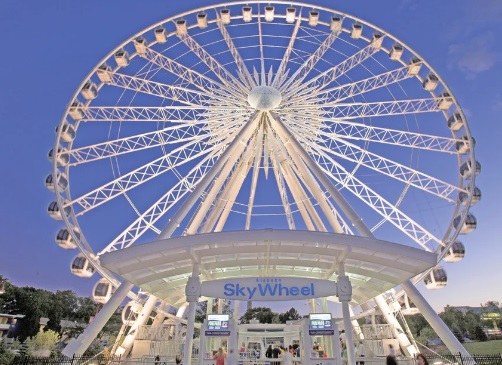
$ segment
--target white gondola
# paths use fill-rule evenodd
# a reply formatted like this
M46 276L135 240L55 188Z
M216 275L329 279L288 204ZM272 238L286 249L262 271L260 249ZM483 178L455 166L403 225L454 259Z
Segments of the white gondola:
M50 217L56 220L61 220L63 219L61 210L59 208L57 201L53 201L49 204L48 209L48 213ZM68 206L63 209L63 211L66 217L68 217L71 213L71 207Z
M242 13L244 23L245 22L251 22L252 18L252 8L249 6L244 6L242 9Z
M67 151L62 147L58 147L56 158L57 162L57 165L61 167L66 165L69 161L69 155L63 152ZM48 154L48 159L52 162L54 158L54 153L53 149L51 149Z
M74 101L70 106L68 113L73 120L78 121L82 119L85 114L85 108L83 103L76 101Z
M71 265L71 272L75 275L80 277L87 278L91 277L94 273L95 269L94 268L88 259L81 253L78 254L78 255L73 258Z
M138 38L134 39L133 43L137 53L141 55L147 54L146 53L148 45L148 44L147 40L143 37L136 37Z
M61 132L61 139L65 142L72 142L76 136L76 132L74 126L67 122L64 122ZM59 126L57 126L55 131L58 132L59 128Z
M447 262L457 262L461 260L465 257L465 248L462 242L458 241L455 241L447 251L447 252L444 257L444 261ZM446 248L443 247L443 253Z
M118 66L123 67L124 67L128 66L130 61L128 52L126 50L122 49L119 49L114 55L115 60Z
M372 48L377 50L381 48L383 41L384 37L382 33L378 32L375 32L373 35L370 45Z
M457 131L461 129L462 128L464 123L463 120L462 116L459 112L455 112L454 114L450 116L447 122L448 127L453 131Z
M471 204L469 205L473 206L481 200L481 191L478 187L474 187L472 195ZM459 199L461 203L465 205L467 202L470 194L466 193L468 192L461 191L459 194Z
M203 12L197 14L197 23L199 27L199 28L204 29L208 27L208 25L207 14Z
M408 296L407 294L403 295L403 296L398 298L398 302L400 303L400 309L402 314L405 315L414 315L420 313L419 309L416 306L411 300Z
M313 10L309 12L308 24L311 26L317 26L317 25L319 21L319 13L320 12Z
M101 82L106 83L107 83L111 82L112 78L112 70L110 66L106 64L103 64L99 66L97 70L97 75Z
M294 23L296 18L296 8L290 7L289 6L286 10L286 22L292 24L290 23Z
M155 37L157 42L160 43L166 43L167 41L167 34L165 28L161 27L157 27L154 31Z
M463 163L460 167L460 175L465 179L470 179L473 175L473 173L470 160L468 160ZM481 165L477 160L475 163L474 176L477 176L481 171Z
M102 278L94 285L92 293L92 297L93 301L98 302L96 303L106 304L113 294L115 290L113 286L107 279L103 278Z
M413 57L410 61L408 65L408 74L414 76L418 74L422 66L422 62L419 58Z
M403 52L403 48L400 44L396 43L395 43L389 53L389 58L392 60L397 61L401 59Z
M61 247L64 249L75 249L77 246L77 244L70 232L67 228L63 228L58 231L58 232L56 236L56 243ZM78 229L74 228L75 235L76 235L79 240L80 238L80 234Z
M422 83L424 90L429 91L434 91L437 86L439 82L439 81L438 77L434 74L433 73L429 73Z
M87 100L92 100L96 98L98 93L96 84L90 81L87 81L83 86L81 90L81 95Z
M333 32L340 32L342 29L342 21L341 17L337 16L332 16L330 26L330 30Z
M471 232L476 229L477 225L477 220L473 214L469 213L468 213L462 227L460 227L460 234L467 234ZM461 216L457 216L453 221L453 226L457 229L459 228L461 220Z
M473 137L469 142L469 137L465 135L461 136L461 140L456 142L455 146L458 153L462 154L466 154L471 151L471 148L475 148L476 141Z
M448 110L451 106L453 103L453 99L449 93L447 92L443 92L438 99L437 104L439 109L444 110Z
M138 315L142 309L142 305L139 303L135 301L129 301L124 307L122 311L122 322L123 324L130 323L134 322Z
M268 6L265 7L265 13L264 18L265 16L265 21L270 22L272 22L274 19L275 11L273 6L268 5Z
M231 20L230 9L226 8L220 11L220 13L222 24L226 25L230 23Z
M427 289L439 289L447 285L447 275L445 270L440 266L435 266L424 279L424 283Z
M45 180L45 184L48 189L53 192L55 192L55 186L56 182L57 182L59 190L64 190L66 189L68 185L68 181L65 174L62 172L57 172L58 177L59 178L55 179L52 173L47 176Z
M363 27L362 25L358 23L354 23L352 26L352 28L350 36L353 39L358 39L360 38L362 34Z
M182 36L187 34L188 30L187 29L186 20L182 19L180 19L176 21L176 29L178 37Z

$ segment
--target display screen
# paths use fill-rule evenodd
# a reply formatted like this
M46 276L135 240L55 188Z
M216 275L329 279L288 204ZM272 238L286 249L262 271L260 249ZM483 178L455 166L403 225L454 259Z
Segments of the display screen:
M207 329L210 330L221 330L225 331L228 330L229 326L229 315L227 314L208 314L207 319Z
M315 330L331 330L333 329L332 324L332 318L330 313L310 313L309 315L310 325L310 329Z

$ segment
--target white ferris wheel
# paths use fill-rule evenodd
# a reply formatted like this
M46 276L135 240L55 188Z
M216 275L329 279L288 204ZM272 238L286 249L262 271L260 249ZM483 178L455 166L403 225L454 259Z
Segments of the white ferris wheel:
M72 273L87 278L96 273L103 277L95 288L95 300L105 302L119 283L117 277L100 264L100 255L159 239L239 230L250 231L272 228L293 231L315 231L376 238L439 254L436 265L412 279L414 283L424 281L427 288L446 286L446 273L440 263L461 260L466 250L457 237L476 228L476 220L469 210L481 197L474 178L480 171L466 117L448 86L423 58L388 32L361 19L330 9L304 3L253 1L212 5L173 16L145 29L120 44L93 68L77 88L57 128L54 147L49 154L53 170L45 182L57 197L49 207L49 215L65 223L56 238L60 247L79 251L72 263ZM233 255L233 264L207 266L207 272L243 272L245 266L259 273L265 266L297 275L323 275L330 270L313 252L311 258L294 252L287 263L269 255ZM352 277L361 279L369 272L355 263ZM355 295L354 304L368 302L368 295ZM179 292L170 299L179 304Z

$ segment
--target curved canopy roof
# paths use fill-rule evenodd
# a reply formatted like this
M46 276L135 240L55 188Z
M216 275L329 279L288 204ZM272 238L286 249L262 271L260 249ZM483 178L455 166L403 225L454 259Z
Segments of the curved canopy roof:
M418 249L390 242L353 236L322 232L278 230L267 229L263 230L221 232L186 236L156 241L103 254L100 258L101 265L144 290L174 305L185 302L184 290L187 279L191 276L194 263L200 265L201 281L240 277L301 277L321 279L336 280L339 263L344 262L345 274L349 276L353 287L353 304L362 303L394 287L420 273L436 264L436 254Z

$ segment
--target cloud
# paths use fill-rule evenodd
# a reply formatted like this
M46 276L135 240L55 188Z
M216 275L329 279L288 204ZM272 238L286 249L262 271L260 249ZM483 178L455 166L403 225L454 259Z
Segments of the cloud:
M496 23L500 24L502 20L502 1L498 0L478 0L467 2L466 12L468 16L472 21L486 23Z
M494 50L495 38L492 32L487 32L473 38L467 43L457 43L449 46L449 68L456 68L463 72L468 80L474 79L478 74L490 70L500 59L502 53Z
M502 94L497 94L495 97L494 103L492 105L492 110L497 112L502 111Z

